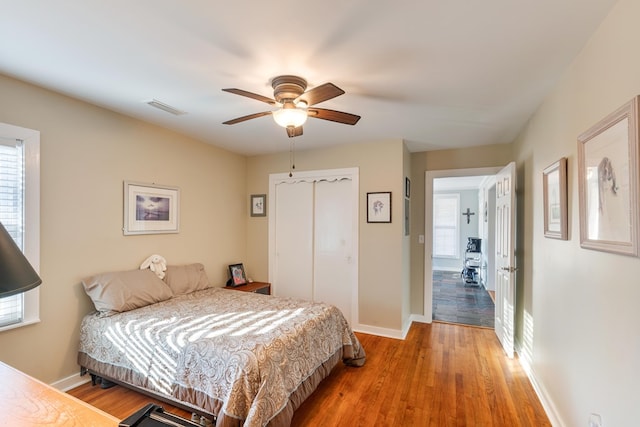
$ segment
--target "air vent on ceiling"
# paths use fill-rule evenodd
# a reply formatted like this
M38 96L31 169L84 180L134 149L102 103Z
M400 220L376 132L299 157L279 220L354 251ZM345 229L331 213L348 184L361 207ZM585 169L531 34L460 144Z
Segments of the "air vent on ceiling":
M149 101L145 101L147 104L151 106L162 110L175 115L183 115L187 113L185 112L177 109L171 106L157 100L153 99Z

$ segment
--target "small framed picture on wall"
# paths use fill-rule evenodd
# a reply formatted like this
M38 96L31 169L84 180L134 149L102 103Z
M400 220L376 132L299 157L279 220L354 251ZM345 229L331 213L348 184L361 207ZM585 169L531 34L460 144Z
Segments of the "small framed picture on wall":
M262 217L266 216L266 194L257 194L250 196L251 209L250 214L253 217Z
M391 223L391 192L369 192L367 195L367 223Z
M567 211L567 158L563 157L543 170L544 231L545 237L566 240L568 239L567 222L568 224Z

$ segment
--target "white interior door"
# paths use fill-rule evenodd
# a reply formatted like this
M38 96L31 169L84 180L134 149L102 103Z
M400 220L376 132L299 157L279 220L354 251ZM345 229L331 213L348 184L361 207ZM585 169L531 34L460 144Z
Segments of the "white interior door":
M275 248L275 276L277 280L273 285L274 295L278 295L313 300L313 236L314 204L313 200L314 186L312 182L298 182L294 183L282 183L275 187L275 225L273 229L277 244Z
M508 357L512 358L514 354L515 326L515 239L516 175L516 163L512 162L499 172L496 177L496 237L495 241L496 247L496 276L495 331Z
M314 300L336 305L342 312L346 319L351 319L351 289L349 285L353 280L352 249L352 205L350 201L351 193L351 182L347 179L336 181L317 181L315 189L315 216L314 265Z

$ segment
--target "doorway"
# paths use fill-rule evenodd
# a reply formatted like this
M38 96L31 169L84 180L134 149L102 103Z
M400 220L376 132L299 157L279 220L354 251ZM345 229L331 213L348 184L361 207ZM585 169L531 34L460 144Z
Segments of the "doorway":
M453 170L427 171L425 175L425 239L425 273L424 306L425 317L430 320L443 321L493 328L494 303L491 297L494 289L495 239L495 176L501 167ZM459 220L456 252L447 257L433 253L434 243L433 233L434 216L433 207L435 194L458 194L459 203L456 207L456 216ZM473 262L466 262L466 244L469 237L481 239L481 250L475 253ZM472 266L474 271L471 279L466 281L463 274L466 264Z

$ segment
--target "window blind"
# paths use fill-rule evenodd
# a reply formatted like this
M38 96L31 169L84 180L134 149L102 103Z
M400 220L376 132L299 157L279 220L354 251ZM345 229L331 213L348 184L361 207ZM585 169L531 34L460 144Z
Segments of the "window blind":
M24 153L22 140L12 140L0 139L0 221L17 244L23 250L24 244ZM21 322L24 315L24 295L21 294L0 298L0 327Z
M453 193L449 194L435 194L433 208L433 257L459 258L459 220L458 216L459 206L459 194Z

